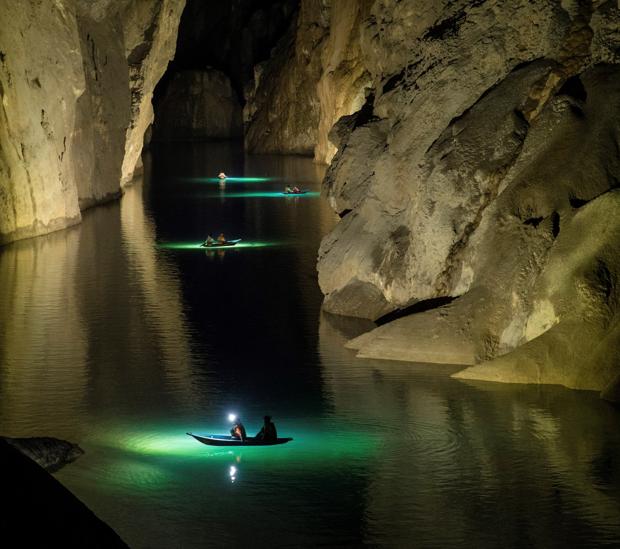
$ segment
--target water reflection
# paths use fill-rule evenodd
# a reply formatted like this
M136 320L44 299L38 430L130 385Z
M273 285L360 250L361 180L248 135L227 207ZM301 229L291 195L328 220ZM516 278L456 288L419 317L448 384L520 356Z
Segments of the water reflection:
M88 343L76 277L78 266L81 234L78 227L44 237L15 243L0 249L0 415L5 435L21 436L38 431L47 418L56 401L65 403L54 422L59 431L73 424L73 417L83 409L89 375L87 368ZM52 403L44 397L51 392L56 394Z
M321 298L316 279L316 253L321 237L335 221L323 199L280 200L246 197L222 202L201 196L218 188L181 183L176 176L228 173L274 175L279 181L235 185L235 190L277 192L285 182L298 183L317 177L317 166L300 158L247 158L234 149L195 144L154 152L153 163L145 162L146 184L129 189L121 202L87 212L82 226L11 246L0 251L0 424L7 435L51 434L80 442L87 454L56 475L134 547L247 546L250 530L254 547L293 546L483 547L566 546L597 547L620 542L620 415L594 395L549 387L538 388L462 382L447 377L456 367L359 360L342 344L372 324L319 315ZM266 413L273 416L281 435L295 438L287 445L229 450L201 444L185 433L227 433L226 413L234 410L247 420L248 433L257 432ZM201 250L199 243L214 228L261 245L239 250ZM307 184L316 192L321 184L316 178Z
M579 393L556 387L500 386L487 383L464 383L437 376L435 366L355 359L351 367L353 352L342 348L345 341L360 332L352 323L324 313L320 323L320 347L325 385L334 407L334 415L365 425L370 432L381 430L383 441L383 455L374 463L366 496L367 542L405 544L413 538L423 546L443 546L466 543L470 546L489 546L498 538L507 546L519 546L526 540L536 540L535 545L552 546L577 540L591 547L617 538L620 528L620 459L610 448L620 444L617 412L592 394ZM595 463L614 473L599 475ZM441 366L445 374L459 367Z

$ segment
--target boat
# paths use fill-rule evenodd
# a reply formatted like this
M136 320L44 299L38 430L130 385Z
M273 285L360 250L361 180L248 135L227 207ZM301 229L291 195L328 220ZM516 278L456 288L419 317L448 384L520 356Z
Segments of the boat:
M272 441L267 441L253 437L248 437L243 441L235 437L228 435L220 435L210 434L202 436L187 432L186 434L194 438L198 441L206 445L215 446L269 446L283 444L293 440L293 438L278 438Z
M308 190L301 190L297 192L292 191L288 192L285 191L281 193L284 195L301 195L305 194L309 192Z
M226 242L222 243L216 241L212 244L209 245L204 242L200 245L201 247L208 248L214 248L227 247L234 246L239 243L242 239L237 239L233 240L227 240Z

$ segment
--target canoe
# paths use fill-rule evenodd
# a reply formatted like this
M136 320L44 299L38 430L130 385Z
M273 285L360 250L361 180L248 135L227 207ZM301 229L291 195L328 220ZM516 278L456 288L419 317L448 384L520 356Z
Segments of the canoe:
M293 440L292 438L278 438L274 441L267 441L253 437L247 437L245 441L243 441L228 435L208 435L202 436L194 434L188 432L187 435L191 436L203 444L214 446L269 446L283 444Z
M304 191L294 192L282 192L283 195L301 195L305 194L309 192L308 190L302 190Z
M227 247L234 246L239 243L242 239L237 239L233 240L229 240L224 243L221 243L217 242L208 246L206 243L203 243L199 246L206 248L214 248Z

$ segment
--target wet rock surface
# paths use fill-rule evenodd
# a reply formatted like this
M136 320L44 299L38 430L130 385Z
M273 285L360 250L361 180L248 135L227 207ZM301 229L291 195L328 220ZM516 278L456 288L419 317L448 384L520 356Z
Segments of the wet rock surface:
M6 442L49 472L54 472L60 469L65 465L74 461L85 452L76 444L63 440L50 437L38 437L22 438L0 437L0 439Z
M0 439L0 479L3 489L3 511L0 515L0 529L4 545L9 546L38 547L79 547L122 548L127 546L118 535L54 478L35 462L8 442L21 439Z
M614 382L620 366L614 346L617 304L614 297L620 263L612 259L618 244L617 183L620 179L620 158L617 151L619 106L618 35L610 30L620 22L620 13L614 3L465 1L459 2L399 2L375 1L361 29L361 44L365 65L372 77L374 94L357 114L341 119L330 135L338 150L325 179L325 193L342 220L320 246L318 270L326 311L372 319L429 299L458 297L445 307L394 320L350 342L360 356L476 365L462 374L466 378L558 384L601 391ZM605 230L593 220L605 218Z

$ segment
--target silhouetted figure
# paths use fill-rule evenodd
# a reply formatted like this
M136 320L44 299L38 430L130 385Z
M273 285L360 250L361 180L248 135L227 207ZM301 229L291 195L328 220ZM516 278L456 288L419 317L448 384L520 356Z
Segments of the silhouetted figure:
M218 178L222 180L226 179L227 177L225 173L224 172L220 172L218 175Z
M257 434L255 438L266 441L275 441L277 438L277 431L275 425L271 420L271 416L264 416L264 424L260 431Z
M205 240L204 245L205 246L211 246L215 244L215 239L209 234Z
M220 233L220 234L217 238L219 244L225 244L226 242L226 238L224 234L225 233Z
M247 436L245 428L241 422L240 418L237 418L230 432L233 437L242 440L240 441L245 441Z

